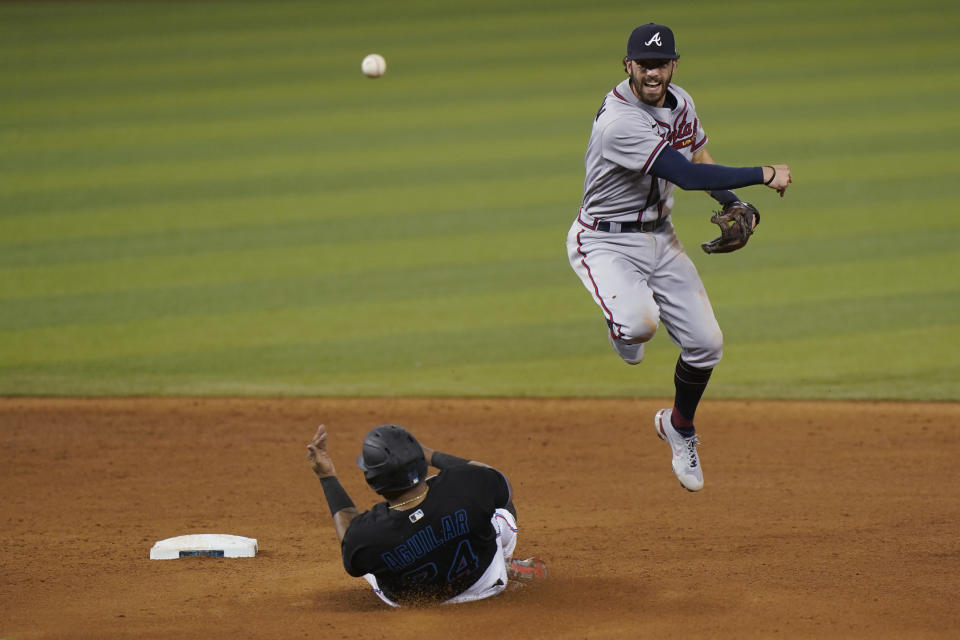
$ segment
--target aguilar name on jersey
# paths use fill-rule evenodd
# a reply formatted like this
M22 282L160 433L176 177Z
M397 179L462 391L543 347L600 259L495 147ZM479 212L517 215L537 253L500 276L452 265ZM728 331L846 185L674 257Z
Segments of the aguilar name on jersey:
M656 220L668 216L673 206L673 184L646 173L668 143L688 158L707 143L707 137L698 119L692 97L678 85L669 85L665 106L660 108L647 105L633 94L627 78L605 96L594 122L585 157L586 173L584 195L581 210L597 219L618 222Z
M496 470L475 465L464 465L450 468L427 480L429 492L418 508L404 511L390 509L385 501L353 519L342 541L343 562L347 573L356 577L372 572L385 596L398 603L429 599L443 601L459 594L481 577L499 549L491 519L496 508L507 506L510 497L508 486L503 476Z

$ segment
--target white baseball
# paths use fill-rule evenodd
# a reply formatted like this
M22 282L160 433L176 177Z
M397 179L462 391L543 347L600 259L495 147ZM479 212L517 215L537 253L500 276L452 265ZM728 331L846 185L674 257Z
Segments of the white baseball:
M367 77L374 78L382 76L386 70L386 60L379 54L373 53L368 55L363 59L361 67L362 71Z

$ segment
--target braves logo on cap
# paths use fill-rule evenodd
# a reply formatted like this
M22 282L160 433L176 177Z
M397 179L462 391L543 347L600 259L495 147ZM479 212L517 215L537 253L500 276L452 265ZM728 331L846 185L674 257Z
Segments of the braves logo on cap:
M677 59L674 34L670 28L664 25L653 23L648 23L634 29L628 40L627 47L627 58L634 60L651 59Z

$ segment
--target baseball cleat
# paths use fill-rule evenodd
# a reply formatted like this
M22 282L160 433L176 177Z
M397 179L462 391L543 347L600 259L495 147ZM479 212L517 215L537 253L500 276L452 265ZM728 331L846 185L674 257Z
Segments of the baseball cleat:
M524 560L511 559L507 566L507 575L510 580L517 580L528 581L547 577L547 566L542 560L536 557L532 557Z
M635 365L640 363L644 357L644 343L631 344L614 337L612 333L608 331L608 338L611 345L615 352L628 364Z
M671 422L672 409L661 409L655 415L655 428L658 436L669 444L672 450L672 469L683 487L689 491L695 492L703 489L703 476L696 447L700 443L697 434L686 438L676 431Z

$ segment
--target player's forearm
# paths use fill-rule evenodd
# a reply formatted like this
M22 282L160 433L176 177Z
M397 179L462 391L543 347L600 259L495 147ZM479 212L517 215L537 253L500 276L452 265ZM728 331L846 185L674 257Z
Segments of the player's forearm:
M764 167L731 167L704 162L690 162L681 154L668 145L659 155L650 169L651 174L669 181L686 190L706 190L710 191L725 190L764 183L765 177Z
M335 531L339 540L342 541L344 536L352 521L355 517L359 515L359 510L354 507L348 507L350 508L343 509L334 514L333 520Z
M708 190L707 193L721 204L724 205L739 200L738 196L731 190ZM713 165L717 164L709 153L706 148L702 148L693 154L691 159L693 163L700 164L708 164Z
M359 513L350 497L340 483L336 476L319 477L333 520L338 539L342 539L350 523Z

